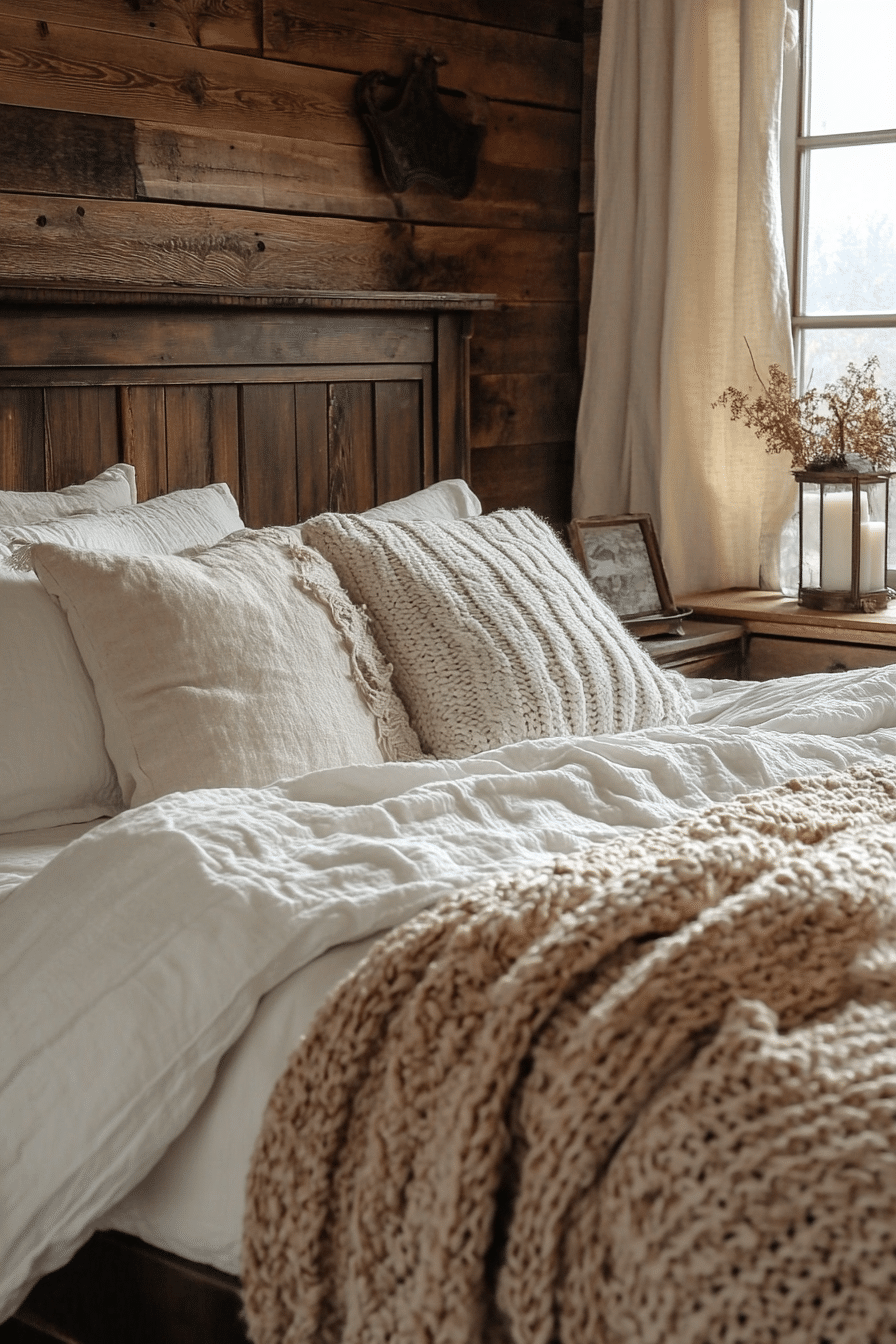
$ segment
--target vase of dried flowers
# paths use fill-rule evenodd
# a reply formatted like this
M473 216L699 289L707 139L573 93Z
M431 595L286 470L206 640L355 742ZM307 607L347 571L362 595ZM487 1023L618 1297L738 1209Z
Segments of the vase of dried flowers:
M777 365L770 366L767 385L752 363L763 392L754 398L730 386L713 405L727 407L733 420L741 420L764 441L768 452L788 452L799 488L799 604L817 609L871 611L882 609L893 595L887 587L889 482L896 464L896 396L876 384L877 357L870 357L861 368L849 363L846 373L820 390L812 388L798 397L794 380Z

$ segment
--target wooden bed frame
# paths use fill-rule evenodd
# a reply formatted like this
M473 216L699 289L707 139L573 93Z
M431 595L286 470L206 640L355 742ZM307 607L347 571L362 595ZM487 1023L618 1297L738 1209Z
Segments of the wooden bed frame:
M0 489L44 490L89 478L117 460L135 464L141 498L222 480L230 484L248 527L291 523L325 510L357 511L410 492L440 479L469 475L468 341L472 311L492 306L491 296L360 293L279 295L13 287L0 285Z
M44 490L88 479L118 460L134 463L140 499L224 479L232 489L248 527L293 523L323 510L356 511L401 496L441 479L469 476L468 339L474 310L492 307L493 296L364 293L258 294L171 290L79 290L62 286L30 288L0 286L0 489ZM146 1245L135 1238L112 1232L95 1234L68 1265L41 1280L12 1320L0 1326L0 1344L38 1344L49 1339L76 1344L245 1344L238 1280Z

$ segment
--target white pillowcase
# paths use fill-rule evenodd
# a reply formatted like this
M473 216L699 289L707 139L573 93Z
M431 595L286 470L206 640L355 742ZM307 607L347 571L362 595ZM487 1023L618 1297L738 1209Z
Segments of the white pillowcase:
M450 521L456 519L479 516L482 512L481 502L463 479L450 479L437 483L397 500L373 507L362 514L364 518L397 521Z
M86 821L113 814L123 806L115 772L104 745L102 722L93 689L63 614L32 573L16 572L0 557L0 833ZM183 491L122 509L119 513L94 514L4 529L3 534L27 543L58 539L61 531L74 545L105 544L114 551L151 552L210 544L242 525L234 499L225 485Z
M136 503L135 471L133 465L121 463L109 467L89 482L68 486L53 492L0 491L0 527L26 525L72 514L115 510Z
M14 551L38 543L54 543L80 549L100 549L120 554L139 554L158 555L173 554L189 547L211 545L226 535L243 527L237 504L228 486L222 482L197 489L178 491L118 510L113 514L82 514L41 523L0 528L0 542Z
M107 750L115 766L125 803L133 807L170 793L209 787L253 787L322 768L416 758L422 755L402 705L390 687L389 670L369 634L363 614L350 603L332 569L319 554L298 544L292 529L240 533L207 550L180 557L121 556L43 544L33 547L33 564L42 584L61 604L94 687L103 720Z
M606 733L683 722L690 703L684 681L657 668L594 590L548 526L526 509L452 522L388 522L357 515L326 514L305 524L303 536L332 563L353 601L367 607L375 639L393 667L393 679L424 749L440 757L459 757L519 741L559 735Z

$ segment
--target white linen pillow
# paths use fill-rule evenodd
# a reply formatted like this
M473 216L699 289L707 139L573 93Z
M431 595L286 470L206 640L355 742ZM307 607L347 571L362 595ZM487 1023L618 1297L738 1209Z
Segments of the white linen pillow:
M394 501L390 501L365 511L362 516L373 519L377 518L394 521L445 521L482 515L482 506L478 498L463 479L449 479L437 483Z
M121 556L44 544L32 547L33 565L42 585L60 602L92 682L103 719L106 747L115 766L126 805L135 806L172 792L219 786L253 787L325 767L418 758L421 752L400 701L391 689L388 668L370 636L362 613L350 603L331 567L317 553L297 543L294 529L277 528L236 534L210 549L187 556Z
M124 806L114 769L105 748L102 721L94 692L64 616L33 573L17 572L0 558L0 833L86 821L114 814ZM109 542L110 549L139 551L167 545L178 551L191 544L213 542L242 525L235 502L226 486L179 492L107 514L82 515L44 525L6 529L26 541L53 539L61 526L77 545L86 537Z
M237 504L228 486L223 482L195 489L178 491L120 509L111 514L82 514L41 523L0 528L0 541L14 551L46 542L84 549L95 549L124 554L172 554L193 546L206 546L243 527ZM21 559L27 568L27 554Z
M683 680L659 670L596 593L549 527L526 509L453 522L388 522L357 515L325 514L306 523L302 535L332 563L352 600L368 609L374 636L393 668L393 681L425 750L439 757L459 757L518 741L557 735L607 733L683 722L691 703Z
M64 487L56 491L37 492L4 490L0 491L0 527L26 525L72 514L116 510L136 503L135 469L131 464L118 463L108 468L88 482Z

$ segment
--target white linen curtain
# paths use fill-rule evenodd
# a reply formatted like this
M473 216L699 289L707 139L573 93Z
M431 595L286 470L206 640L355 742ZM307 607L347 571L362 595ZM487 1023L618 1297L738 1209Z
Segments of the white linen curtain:
M700 590L778 585L778 536L795 500L789 458L769 455L756 437L711 404L728 385L759 391L746 340L765 382L770 362L793 369L786 267L781 218L778 150L786 0L605 0L597 91L595 261L584 380L578 423L573 516L649 512L658 529L664 562L675 597Z

